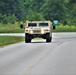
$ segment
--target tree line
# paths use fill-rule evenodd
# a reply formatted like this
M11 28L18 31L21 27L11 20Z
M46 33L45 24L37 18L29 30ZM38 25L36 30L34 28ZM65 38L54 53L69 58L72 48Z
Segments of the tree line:
M9 22L10 23L15 23L16 21L21 22L19 21L34 20L49 20L54 21L52 20L57 20L61 23L65 25L65 24L72 25L76 25L76 0L0 0L0 21L1 23L5 23L5 24Z

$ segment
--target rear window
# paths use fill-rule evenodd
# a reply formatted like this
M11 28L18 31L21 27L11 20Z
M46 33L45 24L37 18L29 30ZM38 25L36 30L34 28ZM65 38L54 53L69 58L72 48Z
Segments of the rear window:
M48 26L48 23L39 23L39 26Z
M37 25L36 23L28 23L28 27L38 26Z

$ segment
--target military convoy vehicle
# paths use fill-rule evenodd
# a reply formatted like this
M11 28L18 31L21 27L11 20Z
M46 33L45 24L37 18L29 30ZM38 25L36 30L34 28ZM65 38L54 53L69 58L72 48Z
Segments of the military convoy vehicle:
M52 29L55 29L55 26L52 26L52 22L50 21L27 21L24 23L25 33L25 42L27 43L31 42L32 39L37 37L41 38L46 39L46 42L51 42L52 40ZM22 24L20 27L23 28Z

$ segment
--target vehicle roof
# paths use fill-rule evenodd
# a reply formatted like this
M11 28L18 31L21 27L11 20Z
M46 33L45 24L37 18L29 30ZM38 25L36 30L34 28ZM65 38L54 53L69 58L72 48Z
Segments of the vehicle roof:
M51 23L51 21L25 21L28 23Z

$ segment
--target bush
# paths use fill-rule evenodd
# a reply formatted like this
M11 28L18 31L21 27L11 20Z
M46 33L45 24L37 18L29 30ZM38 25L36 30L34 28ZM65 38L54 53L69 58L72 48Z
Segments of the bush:
M67 21L65 19L63 22L63 25L67 25Z
M44 18L42 14L42 13L35 12L31 10L30 10L28 15L25 17L27 21L28 20L32 20L30 21L37 20L44 20Z
M3 18L2 23L5 24L9 23L14 24L17 20L18 19L14 16L16 15L7 15L9 16L4 15Z
M52 31L55 32L76 32L76 26L72 26L66 25L67 26L59 25L61 26L56 26L56 29Z

